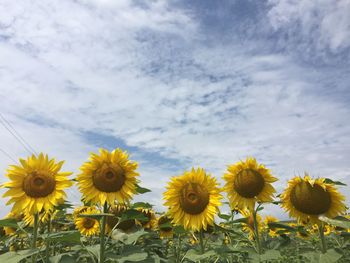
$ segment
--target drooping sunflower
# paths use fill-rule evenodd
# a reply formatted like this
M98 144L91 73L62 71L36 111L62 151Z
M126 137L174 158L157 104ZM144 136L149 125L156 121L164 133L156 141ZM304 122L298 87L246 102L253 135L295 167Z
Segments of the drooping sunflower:
M346 212L346 207L344 203L345 197L341 194L338 191L333 184L326 183L324 178L311 179L309 175L306 172L304 178L299 177L299 176L292 179L288 182L288 186L281 196L282 206L289 214L291 217L295 218L300 222L307 222L311 224L319 224L323 223L317 218L321 215L331 218L335 217Z
M49 159L48 155L41 153L37 156L33 155L25 160L20 158L20 165L11 165L7 171L6 175L11 181L3 184L3 186L10 189L2 196L5 197L11 196L11 198L7 203L7 205L14 203L12 210L13 213L19 214L26 210L31 214L34 214L42 211L43 209L47 211L51 209L58 204L61 199L66 197L64 189L71 186L74 183L66 177L72 174L71 172L59 172L64 162L64 161L56 163L55 159Z
M75 224L77 229L79 230L81 234L88 236L96 235L99 233L100 229L99 222L97 219L89 217L83 217L77 216L74 221ZM98 210L92 207L88 207L84 212L80 213L80 215L87 215L98 214L99 212Z
M255 238L255 232L254 219L252 211L248 209L246 209L241 211L241 214L246 218L246 222L244 223L242 223L242 229L243 231L248 233L249 234L249 238L250 240L254 240ZM259 236L261 235L263 230L264 230L264 224L262 219L260 215L256 213L257 225Z
M173 227L171 223L171 218L165 214L164 214L157 219L157 229L159 230L159 234L161 239L168 238L172 238L174 233L173 231Z
M102 205L106 202L111 205L114 205L116 200L119 203L128 203L136 192L137 176L140 176L136 171L138 164L135 162L129 160L127 152L124 152L118 148L110 152L105 149L100 149L100 155L93 153L90 156L89 161L84 163L80 168L81 172L77 177L78 185L79 189L82 193L85 201L90 201L94 203L98 203Z
M136 225L135 219L129 219L119 222L121 216L124 212L128 210L127 206L122 204L119 204L112 206L109 209L109 213L114 215L115 217L108 216L106 220L106 228L108 232L110 232L114 229L118 229L123 231L126 232L130 232Z
M157 219L154 210L147 208L140 208L142 207L136 209L139 211L145 216L146 220L137 220L137 224L141 226L145 229L153 230L156 229L157 223Z
M273 195L275 190L271 183L272 183L278 180L270 174L270 170L263 165L258 163L255 158L249 157L244 161L240 161L232 165L228 166L228 171L224 174L223 178L225 181L224 191L228 194L229 201L232 209L236 207L243 209L247 208L253 211L256 201L264 202L269 202L273 201Z
M215 178L206 173L204 169L198 168L196 171L193 167L191 171L185 171L183 175L171 178L171 181L168 183L167 190L164 194L165 205L169 207L169 216L173 219L173 223L179 225L183 225L185 229L190 229L196 231L203 229L206 230L208 225L213 225L214 219L214 215L218 212L218 208L221 204L220 199L221 201L222 196L216 180Z

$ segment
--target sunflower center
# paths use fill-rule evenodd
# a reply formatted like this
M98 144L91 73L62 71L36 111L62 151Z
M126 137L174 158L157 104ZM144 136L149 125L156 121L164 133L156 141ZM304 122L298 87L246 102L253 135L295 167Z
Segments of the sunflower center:
M116 192L120 190L124 184L125 180L125 173L123 169L118 165L117 164L110 167L103 168L99 171L96 171L96 172L92 178L94 186L100 191L109 193L112 192Z
M23 181L23 191L29 196L35 198L45 197L49 195L55 190L56 182L53 176L49 174L37 172L36 171L26 176Z
M180 204L183 210L187 213L194 215L199 214L204 211L207 206L209 202L209 194L207 190L207 189L196 183L187 183L189 184L185 185L181 191L180 200Z
M256 196L261 192L263 188L265 183L264 179L262 175L256 171L251 169L244 169L237 174L234 180L234 188L238 194L246 198L252 198Z
M307 182L301 182L294 187L291 191L290 200L294 207L301 212L311 215L319 215L324 213L328 211L331 206L331 197L329 193L323 189L320 185L314 184L313 186Z
M90 218L84 218L83 225L85 229L92 229L90 228L94 227L95 224L95 220Z

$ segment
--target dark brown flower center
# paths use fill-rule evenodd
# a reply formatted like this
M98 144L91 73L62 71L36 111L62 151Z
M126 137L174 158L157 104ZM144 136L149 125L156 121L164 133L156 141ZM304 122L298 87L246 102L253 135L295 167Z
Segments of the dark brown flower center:
M87 229L91 229L93 226L94 228L94 226L96 222L96 220L91 218L84 218L83 223L84 228Z
M53 176L49 174L38 172L34 172L30 174L29 174L24 178L23 183L23 191L29 196L35 198L45 197L49 195L55 190L56 182Z
M106 166L101 168L101 169L96 171L92 178L94 186L100 191L109 193L112 192L116 192L120 190L124 184L125 180L125 173L123 169L117 164L113 164L113 165Z
M264 179L262 175L256 171L251 169L244 169L237 174L234 181L234 188L238 194L246 198L252 198L256 196L261 192L263 188L265 183Z
M313 186L307 182L301 182L294 187L291 192L290 200L293 205L297 210L306 214L313 215L320 215L328 211L331 206L331 197L329 193L323 189L320 185L314 184Z
M205 210L209 202L209 194L207 190L207 189L196 183L189 183L185 185L181 191L180 200L180 204L182 209L187 213L194 215L199 214Z

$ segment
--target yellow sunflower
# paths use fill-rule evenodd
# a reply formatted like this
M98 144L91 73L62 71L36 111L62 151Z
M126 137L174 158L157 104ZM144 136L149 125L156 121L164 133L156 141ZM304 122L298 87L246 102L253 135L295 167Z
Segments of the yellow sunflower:
M49 159L47 155L41 153L37 156L33 155L25 160L20 158L20 165L12 165L7 171L6 175L11 181L3 184L3 186L10 189L2 196L5 197L11 196L11 199L7 203L7 205L14 203L12 210L12 212L19 214L26 210L32 214L39 213L42 209L49 210L58 204L58 201L66 196L64 188L70 187L73 183L66 177L72 174L71 172L59 172L64 162L63 161L56 163L54 159Z
M31 228L34 224L35 218L35 216L25 211L23 220L26 226L31 226ZM43 212L39 213L39 223L40 223L44 224L48 222L50 217L51 211L41 211Z
M280 228L277 228L269 226L270 223L275 223L279 221L278 219L273 216L266 216L264 220L264 224L266 227L266 231L267 229L268 233L271 237L275 237L279 236L278 231L280 230L284 230Z
M89 161L84 163L80 168L81 172L77 177L78 185L79 189L82 193L85 201L89 201L103 205L107 202L109 205L114 205L116 200L120 203L128 203L136 192L137 176L140 176L136 171L138 164L129 160L127 153L118 148L110 152L104 149L100 149L100 155L93 153L90 156Z
M278 180L270 174L270 170L261 164L258 164L255 158L249 157L244 161L240 161L232 165L228 166L228 172L224 174L223 178L225 181L224 191L226 191L230 202L231 208L237 207L241 209L247 208L253 210L256 202L269 202L273 201L273 195L275 190L271 183L272 183Z
M149 229L152 230L156 229L157 223L157 219L155 213L152 209L144 208L140 208L142 207L136 209L141 212L141 213L148 219L144 221L138 220L137 219L137 224L141 226L145 229Z
M326 183L324 178L312 179L306 172L304 178L299 177L299 176L292 179L288 182L288 186L281 196L282 206L289 214L291 217L295 218L300 222L308 222L312 224L319 224L323 223L317 218L321 215L331 218L333 218L346 212L346 207L344 203L345 197L341 194L338 191L332 184Z
M23 215L22 214L18 214L11 212L7 214L5 218L8 219L14 219L18 222L19 222L23 219ZM5 235L10 236L8 235L13 235L16 231L16 229L11 227L3 227L3 229L5 233Z
M75 218L74 222L76 226L76 227L80 232L82 234L88 236L96 235L98 234L100 230L99 222L97 219L88 217L79 217L79 216ZM91 206L90 208L88 208L83 212L79 215L86 215L97 214L100 212Z
M242 224L242 229L243 231L248 233L249 234L249 238L250 240L254 240L255 238L255 233L254 219L252 211L251 211L247 209L241 211L242 215L248 220L246 222ZM264 226L263 221L260 215L258 214L256 214L256 215L257 222L259 237L264 229Z
M331 234L331 233L336 231L336 227L332 226L328 224L324 224L323 229L324 235L326 236ZM315 225L312 225L312 231L313 233L318 235L319 233L319 226L317 224L313 224Z
M108 232L110 232L114 229L119 229L125 232L130 232L136 225L136 223L134 219L128 219L119 223L120 218L123 213L128 210L127 206L122 204L119 204L112 206L109 209L109 213L114 215L115 217L108 216L106 220L106 228Z
M183 225L185 229L190 229L196 231L203 229L206 230L208 225L213 225L214 221L214 215L218 212L218 208L221 204L220 200L222 197L216 179L208 174L207 175L204 169L198 168L196 171L193 167L191 171L186 171L183 175L171 178L171 181L168 183L167 190L164 194L165 205L169 207L169 216L173 219L173 223L179 225Z
M174 233L173 230L173 228L171 222L172 221L170 217L165 214L164 214L157 219L157 227L159 231L160 237L161 239L168 238L172 238Z

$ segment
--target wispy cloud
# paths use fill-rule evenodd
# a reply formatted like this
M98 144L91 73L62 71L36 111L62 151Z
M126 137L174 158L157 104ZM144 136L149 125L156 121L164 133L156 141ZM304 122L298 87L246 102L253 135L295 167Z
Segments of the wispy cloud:
M279 35L271 39L274 30L287 33L294 24L281 19L290 12L283 13L282 2L272 2L259 11L250 0L241 19L246 21L239 30L233 27L219 32L220 24L229 21L229 16L210 18L219 25L209 29L205 12L201 8L161 1L143 2L119 1L55 1L49 2L3 1L0 5L0 12L6 14L0 17L0 110L35 148L67 161L66 168L77 172L79 166L87 157L89 151L95 151L101 146L112 148L120 146L129 150L133 159L140 161L141 180L145 186L154 189L148 196L160 210L162 192L169 177L198 164L220 178L228 165L251 154L267 165L280 180L276 185L280 192L287 179L306 170L316 176L325 176L350 182L350 169L347 163L350 154L349 123L350 109L346 103L349 93L347 69L342 62L322 60L322 66L315 65L296 53L279 50L278 45L291 46L290 42L281 44ZM0 146L17 158L27 154L2 128L0 139ZM338 54L347 52L347 39L336 45L330 41L324 42L324 48ZM11 162L6 156L0 156L2 170ZM270 22L256 35L260 21ZM71 197L76 203L79 199L77 191L72 191ZM213 28L217 30L215 39L208 34ZM239 5L235 5L231 12L238 12ZM298 36L307 39L307 33ZM314 49L318 55L323 51Z

